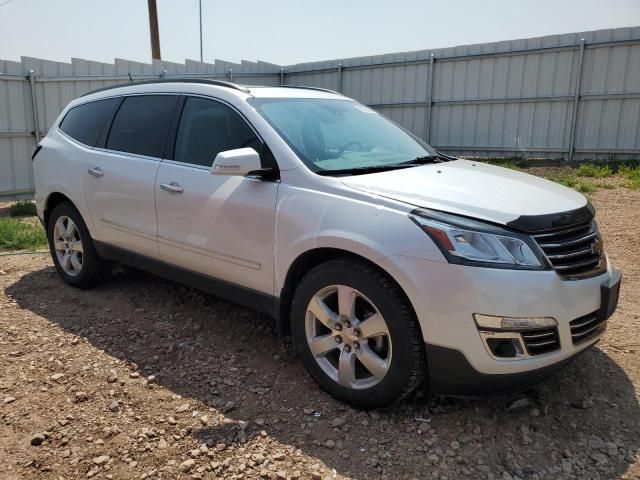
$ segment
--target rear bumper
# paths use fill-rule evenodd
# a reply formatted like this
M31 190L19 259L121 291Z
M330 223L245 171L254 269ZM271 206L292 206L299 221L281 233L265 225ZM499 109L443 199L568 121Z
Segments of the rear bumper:
M470 363L462 352L455 349L426 343L425 348L428 361L428 379L430 392L437 394L457 396L492 396L515 392L528 388L544 380L564 367L586 349L581 350L577 353L558 362L544 367L517 373L501 374L488 374L477 371ZM595 340L590 346L595 345Z

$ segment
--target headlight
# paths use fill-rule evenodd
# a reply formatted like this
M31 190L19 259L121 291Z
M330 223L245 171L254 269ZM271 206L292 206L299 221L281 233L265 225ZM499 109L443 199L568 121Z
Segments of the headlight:
M450 263L454 263L499 268L534 269L541 269L546 268L546 262L538 248L529 237L494 225L446 213L423 209L417 209L410 214L410 218L424 231L431 237Z

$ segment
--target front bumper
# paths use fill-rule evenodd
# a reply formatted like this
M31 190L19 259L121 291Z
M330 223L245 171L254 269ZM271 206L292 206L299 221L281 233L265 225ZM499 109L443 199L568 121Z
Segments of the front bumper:
M419 320L427 350L427 359L432 380L439 384L442 392L447 385L470 384L480 386L488 384L486 393L521 388L544 378L567 362L577 354L596 343L602 332L597 333L587 341L574 344L571 333L570 321L600 311L603 299L601 285L610 283L618 274L613 272L610 265L605 273L591 278L570 281L561 279L554 271L533 271L480 268L426 260L403 256L393 256L385 258L383 266L391 272L409 297ZM552 317L557 320L560 349L552 352L519 359L498 359L491 356L485 347L473 318L474 313L499 316L524 317ZM457 365L453 372L448 366L453 364ZM435 371L441 365L442 372Z
M525 389L542 381L561 369L586 349L582 349L576 354L547 366L522 372L507 374L487 374L479 372L473 368L463 353L453 349L429 344L425 344L427 359L429 389L432 393L457 396L487 396L504 394ZM590 342L589 347L596 343Z

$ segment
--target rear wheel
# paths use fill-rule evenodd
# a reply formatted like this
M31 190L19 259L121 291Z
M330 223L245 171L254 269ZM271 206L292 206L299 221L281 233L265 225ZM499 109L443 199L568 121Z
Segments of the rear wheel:
M292 333L297 351L310 374L324 389L337 398L358 408L375 408L387 405L410 394L421 381L425 367L423 340L414 314L402 292L386 275L370 265L361 261L346 258L330 261L315 268L304 277L296 290L292 306Z
M98 256L85 223L76 208L70 202L62 202L54 207L49 218L47 231L51 255L56 269L65 282L73 286L81 288L87 288L96 284L103 278L106 267L105 262Z

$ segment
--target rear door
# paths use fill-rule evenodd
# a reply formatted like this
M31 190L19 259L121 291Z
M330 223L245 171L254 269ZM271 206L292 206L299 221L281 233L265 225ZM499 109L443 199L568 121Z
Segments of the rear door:
M190 96L185 99L177 130L174 148L170 148L159 169L156 185L156 205L158 221L158 240L161 259L168 263L268 294L273 294L273 266L275 211L278 183L246 177L214 176L209 171L218 152L250 146L260 153L264 144L249 124L236 110L223 102L208 98Z
M87 159L88 167L85 183L85 193L97 240L152 258L158 258L157 236L157 224L155 210L154 185L166 141L168 128L178 97L174 95L131 95L124 99L116 113L101 146L90 152Z

